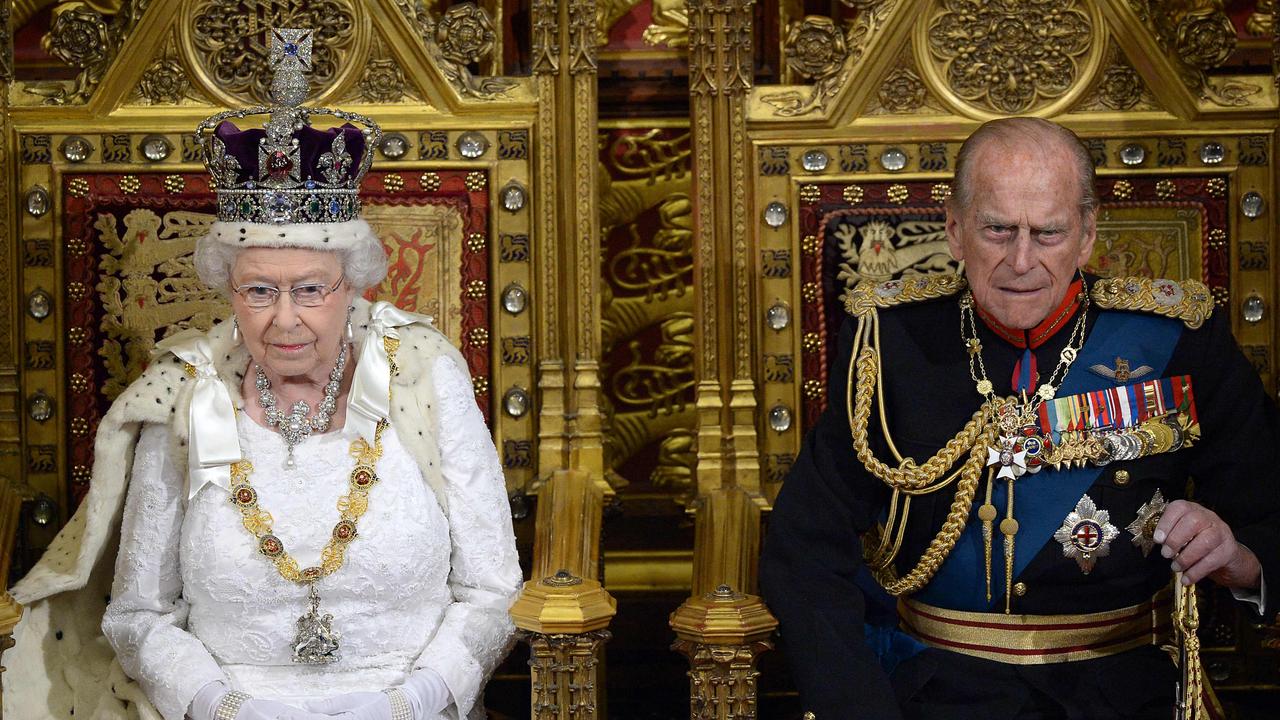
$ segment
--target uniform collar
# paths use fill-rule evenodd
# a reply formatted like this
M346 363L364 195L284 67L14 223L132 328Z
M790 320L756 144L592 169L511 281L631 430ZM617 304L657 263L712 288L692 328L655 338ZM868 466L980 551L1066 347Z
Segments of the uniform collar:
M976 311L986 326L998 336L1015 347L1036 349L1041 346L1067 325L1067 321L1074 316L1081 303L1082 281L1078 278L1068 288L1060 304L1037 326L1028 330L1010 328L1001 323L975 302Z

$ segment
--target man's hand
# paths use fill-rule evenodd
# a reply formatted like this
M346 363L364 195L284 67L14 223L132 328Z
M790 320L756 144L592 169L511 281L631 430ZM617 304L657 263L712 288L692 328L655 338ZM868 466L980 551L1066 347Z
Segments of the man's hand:
M1261 573L1260 563L1252 551L1238 544L1230 527L1214 512L1196 503L1184 500L1175 500L1167 506L1153 534L1153 539L1162 545L1162 555L1173 560L1171 567L1176 572L1183 572L1183 584L1192 584L1206 577L1227 588L1252 590L1259 588Z

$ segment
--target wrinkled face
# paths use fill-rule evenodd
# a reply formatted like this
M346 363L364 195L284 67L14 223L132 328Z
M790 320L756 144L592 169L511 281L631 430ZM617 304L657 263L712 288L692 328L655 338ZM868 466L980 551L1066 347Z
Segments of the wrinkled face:
M282 377L306 376L324 381L333 367L345 336L347 310L356 294L350 283L345 281L317 307L303 307L295 304L288 290L294 287L319 284L332 288L342 274L341 260L337 253L295 248L249 248L240 252L231 273L232 288L248 285L273 287L281 290L274 304L264 308L250 307L239 293L232 292L232 303L243 340L253 359L270 373Z
M1077 270L1089 260L1095 238L1095 215L1080 213L1081 196L1076 168L1068 151L1050 141L1037 145L1028 140L1005 142L991 139L972 156L972 201L969 207L948 207L946 225L949 246L956 259L965 261L965 274L977 302L1004 325L1021 330L1035 327L1060 303Z

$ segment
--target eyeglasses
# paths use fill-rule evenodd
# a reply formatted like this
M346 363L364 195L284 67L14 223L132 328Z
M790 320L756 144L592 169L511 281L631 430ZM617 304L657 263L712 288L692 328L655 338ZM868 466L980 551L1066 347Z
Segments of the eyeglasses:
M304 307L314 307L322 305L328 296L337 290L346 277L344 272L332 287L322 283L298 285L287 290L294 305ZM255 284L245 284L233 288L234 292L241 296L248 306L254 308L266 308L274 305L283 290L275 287Z

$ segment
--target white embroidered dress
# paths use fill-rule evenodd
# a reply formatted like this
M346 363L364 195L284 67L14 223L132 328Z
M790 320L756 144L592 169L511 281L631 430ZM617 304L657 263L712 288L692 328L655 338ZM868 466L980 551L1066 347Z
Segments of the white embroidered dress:
M341 634L341 660L329 665L309 666L291 662L297 618L307 609L307 588L284 580L241 524L240 514L223 487L207 483L187 502L187 483L170 455L177 450L166 427L145 425L139 440L124 514L112 596L101 626L127 675L137 679L165 720L180 720L196 691L215 679L252 695L294 703L348 692L378 690L400 684L411 670L429 667L443 678L455 702L445 717L481 716L483 680L507 650L514 630L506 610L521 581L502 475L495 448L472 395L469 379L453 358L439 356L432 372L439 430L435 441L410 428L399 428L416 442L438 442L446 514L394 424L384 434L377 483L342 568L318 583L323 613L333 614L334 629ZM338 518L337 500L345 494L353 461L348 449L356 431L351 427L311 437L295 449L296 468L285 468L286 447L280 436L238 412L236 423L242 453L255 467L251 479L262 507L274 517L274 532L303 567L316 564Z

